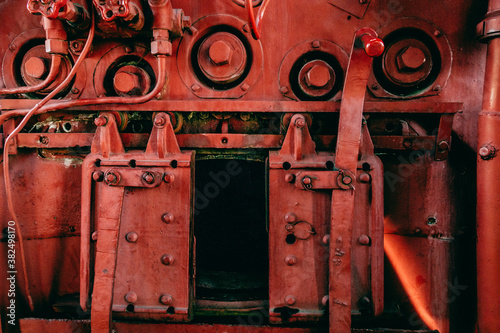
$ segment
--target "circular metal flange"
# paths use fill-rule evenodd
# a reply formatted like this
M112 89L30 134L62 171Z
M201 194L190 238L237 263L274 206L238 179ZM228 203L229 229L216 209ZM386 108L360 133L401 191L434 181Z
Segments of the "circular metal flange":
M41 79L30 77L23 66L29 63L30 54L47 63L47 72L50 67L50 54L45 53L44 43L46 38L44 30L40 28L28 30L20 34L11 42L2 62L2 68L3 78L6 88L15 88L23 86L36 84L43 81L43 75ZM86 74L85 65L82 65L76 74L71 85L56 96L57 99L64 96L74 98L78 98L84 89L86 80ZM61 83L65 78L75 60L71 54L63 59L62 66L66 66L61 71L54 83L44 90L38 93L31 93L25 95L32 98L42 98L57 86L57 84Z
M286 54L281 64L279 72L279 88L282 94L287 97L294 100L340 100L341 96L341 91L348 63L348 55L341 47L331 41L323 40L312 40L303 42L297 45ZM330 77L326 79L323 77L328 73ZM314 78L310 77L311 73L315 76ZM312 73L311 70L316 71L316 73ZM315 70L319 68L319 72Z
M97 97L108 96L137 96L144 95L153 89L156 78L157 67L155 58L151 55L146 47L141 45L119 44L115 44L111 49L102 56L99 60L94 71L93 82L95 92ZM128 74L133 80L127 84L125 77Z
M440 29L428 22L413 18L402 18L383 27L378 31L379 37L383 39L386 46L383 56L373 60L373 70L369 77L368 88L374 96L381 98L388 98L407 99L419 97L438 95L445 86L451 73L452 59L452 52L449 42Z
M229 98L236 99L245 95L248 91L256 82L262 73L263 65L263 52L261 42L253 39L250 33L243 30L246 23L235 16L222 14L218 15L212 15L204 17L194 23L193 27L197 29L197 33L193 35L185 35L179 45L177 57L177 66L180 77L188 89L196 96L202 98ZM246 52L246 65L242 74L238 74L236 79L228 84L215 82L207 79L197 61L197 55L204 41L211 37L211 35L223 33L237 37L244 47Z

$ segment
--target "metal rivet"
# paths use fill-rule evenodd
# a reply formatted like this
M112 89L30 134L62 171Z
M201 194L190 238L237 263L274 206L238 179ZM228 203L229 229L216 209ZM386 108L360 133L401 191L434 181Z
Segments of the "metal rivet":
M247 91L250 87L250 85L246 83L243 83L240 87L243 91Z
M302 178L302 183L306 185L308 185L312 183L312 179L309 177L307 176Z
M199 91L201 88L198 84L194 84L191 86L191 90L195 92Z
M328 245L330 242L330 235L328 234L326 235L322 238L322 242L324 245Z
M174 174L170 173L165 173L163 180L167 183L172 183L175 179L175 178Z
M172 223L174 221L174 217L172 213L168 212L162 215L162 220L163 222L169 224L167 223Z
M174 259L172 255L166 254L161 257L161 262L165 265L172 265L174 261Z
M137 300L137 294L135 292L129 291L124 297L125 301L129 303L135 303Z
M280 92L283 94L287 94L289 92L289 88L287 86L284 86L280 87Z
M296 264L297 263L297 259L296 256L292 255L287 255L289 256L286 256L284 260L285 262L288 266L292 266Z
M323 306L327 306L329 302L329 296L327 295L323 297L321 301Z
M365 183L366 183L370 182L371 178L370 174L366 173L362 173L359 177L360 182Z
M96 231L94 231L91 236L91 238L94 242L95 241L98 239L98 232Z
M290 212L288 213L286 213L284 217L285 222L289 223L293 223L297 221L297 217L294 213Z
M285 303L289 305L292 305L296 303L296 299L293 295L289 295L285 297Z
M72 94L78 94L80 92L78 88L74 88L71 90Z
M362 245L369 245L371 240L370 241L370 237L366 235L362 235L358 238L358 242Z
M138 234L135 232L130 232L128 233L127 233L125 237L128 242L133 243L137 242L138 238Z
M159 301L161 301L159 302L165 305L170 305L172 303L173 299L171 295L165 294L163 296L162 294Z
M93 180L97 182L102 182L104 179L104 173L102 171L98 170L99 171L94 171L92 175Z
M286 174L285 177L285 181L289 183L293 183L295 180L295 175L288 173L290 174Z
M319 48L321 46L321 42L317 40L316 40L314 41L313 41L311 45L312 45L313 48Z

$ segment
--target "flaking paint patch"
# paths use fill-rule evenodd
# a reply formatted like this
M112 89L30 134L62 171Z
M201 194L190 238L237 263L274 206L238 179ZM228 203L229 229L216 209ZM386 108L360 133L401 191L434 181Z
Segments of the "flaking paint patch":
M78 165L82 164L82 160L79 159L65 158L63 162L63 165L67 168L72 167L76 167Z

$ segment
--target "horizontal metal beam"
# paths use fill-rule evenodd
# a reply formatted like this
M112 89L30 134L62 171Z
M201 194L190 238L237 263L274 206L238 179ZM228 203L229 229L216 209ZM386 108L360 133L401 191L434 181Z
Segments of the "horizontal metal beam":
M191 148L245 149L277 149L281 148L283 136L279 135L226 134L214 133L208 133L206 134L182 134L176 135L179 147L186 149ZM90 147L94 134L92 133L20 133L18 136L18 148L79 148ZM436 142L435 136L373 136L372 138L375 148L381 150L433 150ZM120 136L125 147L138 148L145 148L150 135L146 133L137 134L135 133L121 133ZM336 140L336 135L320 135L313 137L318 149L333 151Z
M122 111L159 111L166 112L170 111L179 112L229 112L233 113L260 112L266 113L283 112L292 112L296 113L301 112L307 113L328 112L339 112L340 108L340 102L334 102L328 101L322 102L272 101L217 100L205 99L192 101L186 100L156 100L141 104L95 105L68 109L68 111L86 112L91 111L96 112L105 110ZM463 103L451 102L440 103L432 102L384 101L366 101L364 107L364 113L434 113L438 114L455 113L462 111ZM0 101L0 110L30 109L40 100L28 99L4 99ZM57 104L57 101L47 103L47 105Z

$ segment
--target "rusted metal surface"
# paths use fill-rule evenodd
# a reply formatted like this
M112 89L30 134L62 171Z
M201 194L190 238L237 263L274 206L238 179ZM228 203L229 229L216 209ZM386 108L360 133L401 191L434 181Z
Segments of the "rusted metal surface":
M95 272L91 306L92 330L109 332L111 313L132 312L136 317L187 320L191 315L192 299L192 262L191 205L172 205L175 200L190 203L192 199L191 178L191 153L181 154L174 135L169 116L160 112L155 119L155 125L145 153L126 154L118 135L114 116L110 114L101 115L95 122L101 125L95 135L92 147L92 154L88 155L83 165L82 208L81 288L80 301L82 308L88 307L90 272ZM89 267L92 260L90 251L91 217L94 213L97 236L94 268ZM95 184L96 202L92 205L96 212L91 211L92 194L90 184L93 178ZM135 213L142 207L143 222L138 226ZM150 209L141 205L146 201Z

